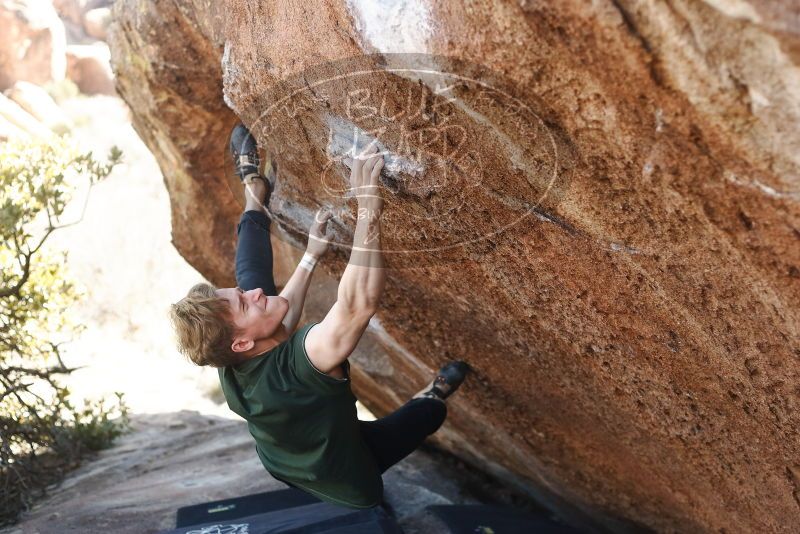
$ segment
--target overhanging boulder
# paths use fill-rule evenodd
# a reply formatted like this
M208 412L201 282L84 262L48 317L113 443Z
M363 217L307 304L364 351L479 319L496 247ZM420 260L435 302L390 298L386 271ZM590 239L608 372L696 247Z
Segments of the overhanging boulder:
M228 131L238 114L278 162L280 182L270 207L277 223L278 271L286 274L299 254L295 248L318 205L333 207L335 245L313 302L330 305L353 231L353 201L344 194L347 170L340 162L349 140L377 135L387 153L383 244L391 270L381 310L356 358L356 394L378 414L387 412L431 379L429 374L448 359L466 358L477 371L450 404L448 423L435 439L451 452L535 494L579 523L578 516L613 529L637 524L662 531L795 531L800 524L800 449L798 438L798 359L800 355L800 151L797 16L759 3L592 3L473 2L468 4L313 0L304 3L118 0L110 37L118 90L131 107L135 126L160 163L172 201L174 242L183 256L215 284L232 283L233 227L241 207L227 176L225 152Z

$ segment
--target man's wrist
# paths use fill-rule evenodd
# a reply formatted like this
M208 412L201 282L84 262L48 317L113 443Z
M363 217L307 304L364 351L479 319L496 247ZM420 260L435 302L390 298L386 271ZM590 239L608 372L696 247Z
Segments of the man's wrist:
M314 269L317 263L319 258L313 254L306 252L303 257L299 262L299 266L309 271L309 272L313 272Z
M365 209L373 212L377 212L378 216L382 212L384 204L383 198L377 194L376 196L361 196L357 197L358 209Z

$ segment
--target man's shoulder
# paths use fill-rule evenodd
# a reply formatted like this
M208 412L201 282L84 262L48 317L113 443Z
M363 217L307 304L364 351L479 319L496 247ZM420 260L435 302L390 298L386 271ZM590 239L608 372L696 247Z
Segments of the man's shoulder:
M304 348L305 341L308 334L313 327L319 323L315 322L309 322L298 328L289 337L284 343L291 344L299 348Z

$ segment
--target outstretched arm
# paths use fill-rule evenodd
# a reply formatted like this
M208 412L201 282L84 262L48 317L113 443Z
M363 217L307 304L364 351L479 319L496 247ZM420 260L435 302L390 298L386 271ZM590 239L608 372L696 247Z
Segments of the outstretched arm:
M300 319L303 309L305 299L316 262L324 255L328 248L328 242L325 238L327 223L331 216L330 212L319 210L315 216L315 221L310 228L307 248L303 258L284 287L279 296L286 298L289 303L288 311L282 322L286 330L290 334L294 331Z
M350 259L339 284L337 300L322 322L311 328L306 338L306 351L311 362L319 371L327 373L339 366L351 354L378 307L386 277L381 249L380 220L383 208L378 179L383 165L383 159L374 143L354 160L350 181L358 201L357 221Z

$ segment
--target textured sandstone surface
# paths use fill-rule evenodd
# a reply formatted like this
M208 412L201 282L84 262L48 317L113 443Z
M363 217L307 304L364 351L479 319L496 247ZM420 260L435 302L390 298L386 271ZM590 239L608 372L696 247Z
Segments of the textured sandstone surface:
M799 360L800 356L800 128L800 11L795 5L760 2L500 2L310 0L305 2L181 0L166 2L119 0L109 36L119 92L133 110L135 127L159 160L172 199L174 243L185 257L215 284L232 283L233 227L241 208L231 186L225 154L227 134L238 114L278 162L280 184L272 200L279 274L284 278L299 255L295 247L318 205L335 208L334 248L312 297L310 319L331 303L353 231L353 201L343 194L348 171L340 161L349 141L377 135L386 153L384 247L391 270L382 309L354 359L356 395L379 416L398 405L448 359L465 358L476 373L452 401L448 423L433 441L461 458L535 495L573 522L620 530L638 525L666 532L795 532L800 526Z

